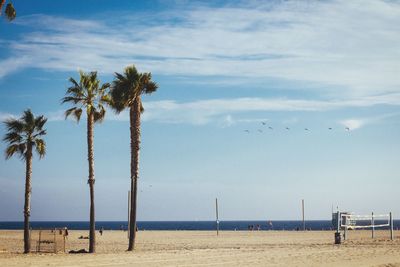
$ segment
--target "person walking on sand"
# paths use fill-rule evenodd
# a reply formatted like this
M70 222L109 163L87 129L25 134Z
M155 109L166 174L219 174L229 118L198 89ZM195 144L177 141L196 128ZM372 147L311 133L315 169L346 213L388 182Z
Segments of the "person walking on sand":
M104 227L101 227L99 231L100 235L102 236L104 229Z

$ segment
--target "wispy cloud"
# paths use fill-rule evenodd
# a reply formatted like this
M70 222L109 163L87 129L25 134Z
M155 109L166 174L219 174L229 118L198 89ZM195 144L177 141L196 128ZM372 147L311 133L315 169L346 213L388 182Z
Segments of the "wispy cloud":
M365 125L369 122L369 120L364 118L365 119L349 119L343 120L339 122L341 124L350 130L355 130L360 128Z
M11 57L0 61L0 77L27 67L32 67L50 70L75 70L79 68L87 70L95 69L108 73L120 70L126 65L134 63L142 70L167 75L217 76L229 82L231 76L245 78L248 82L265 80L270 78L321 84L320 90L334 87L337 94L355 96L394 92L399 92L400 88L400 54L398 48L400 44L400 36L398 26L400 22L400 4L393 1L370 0L362 1L338 1L321 2L283 1L265 3L258 1L228 7L210 8L203 6L190 5L187 9L162 14L162 19L158 19L156 23L149 23L147 16L128 15L110 16L97 20L78 20L38 15L19 19L19 23L32 28L33 31L10 43ZM120 23L114 23L117 16Z
M273 98L230 98L212 99L184 102L180 102L173 100L147 101L143 103L145 110L142 116L142 121L164 123L202 125L210 123L216 123L223 127L227 127L241 123L250 123L268 121L269 119L265 117L261 117L257 112L294 112L298 111L309 112L314 112L338 110L350 108L371 107L381 105L385 105L400 106L400 94L392 94L383 96L363 97L346 100L316 100ZM399 115L397 113L392 113L368 118L350 118L339 121L339 123L351 129L357 129L368 123L375 122L390 117ZM106 119L116 121L129 121L129 115L126 111L116 115L112 110L108 110ZM45 112L44 114L50 122L64 120L64 109L52 112ZM293 117L282 122L285 124L297 123L298 119ZM0 118L5 118L10 116L17 117L12 114L0 112Z
M339 121L339 123L350 130L355 130L363 127L367 125L378 123L386 119L391 117L400 116L400 113L388 113L390 114L386 114L375 116L360 118L351 118Z
M0 110L0 122L2 122L6 120L11 118L15 118L16 116L10 113L1 112Z

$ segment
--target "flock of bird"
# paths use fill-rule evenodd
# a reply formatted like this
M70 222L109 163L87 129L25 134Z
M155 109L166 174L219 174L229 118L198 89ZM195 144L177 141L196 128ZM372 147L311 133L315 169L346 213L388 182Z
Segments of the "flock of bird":
M259 128L256 130L260 133L264 132L262 131L264 130ZM269 131L270 130L274 130L275 129L271 126L268 126ZM252 132L248 129L245 129L244 132L248 133ZM350 128L348 127L343 128L347 131L350 131ZM265 122L261 122L262 125L265 126L268 124ZM304 128L304 131L310 131L310 129L308 128ZM290 128L289 127L285 127L286 130L290 130ZM329 127L328 130L333 130L333 128L331 127Z

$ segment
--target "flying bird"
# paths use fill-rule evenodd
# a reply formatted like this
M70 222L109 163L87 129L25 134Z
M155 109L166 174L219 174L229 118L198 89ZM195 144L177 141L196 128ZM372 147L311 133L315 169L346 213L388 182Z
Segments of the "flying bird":
M330 127L327 129L332 130L332 128Z
M286 130L290 130L290 128L288 127L286 127Z
M244 130L244 132L249 133L251 132L248 130Z
M271 130L273 130L273 128L271 126L267 127Z
M309 131L309 129L308 128L304 128L305 131Z
M262 133L263 131L260 129L258 129L258 132Z
M344 128L348 131L351 129L348 127Z
M266 125L266 122L262 121L262 123L261 121L262 125Z

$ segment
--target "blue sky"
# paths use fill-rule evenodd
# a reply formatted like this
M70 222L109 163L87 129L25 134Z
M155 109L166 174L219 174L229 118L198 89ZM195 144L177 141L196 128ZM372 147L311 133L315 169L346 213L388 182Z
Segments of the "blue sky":
M71 76L78 79L78 70L90 71L97 70L103 83L112 81L114 72L122 72L127 65L135 64L140 72L151 71L160 88L157 92L144 98L140 168L138 220L205 220L214 218L214 198L219 197L221 219L300 219L301 198L306 200L306 216L310 219L330 219L331 206L360 213L400 213L398 202L400 146L400 74L400 4L393 1L268 1L172 1L104 1L48 1L14 1L18 16L12 23L0 18L0 120L19 116L28 106L36 114L48 116L47 157L40 161L34 160L33 173L32 220L87 220L89 208L85 134L85 124L64 120L63 111L69 107L59 105ZM98 220L126 220L127 191L129 187L129 136L128 113L117 115L109 111L105 122L95 128L96 211ZM17 158L6 161L3 156L0 160L0 220L22 220L24 177L24 164ZM0 133L4 137L5 129L1 124ZM0 143L3 152L6 144Z

